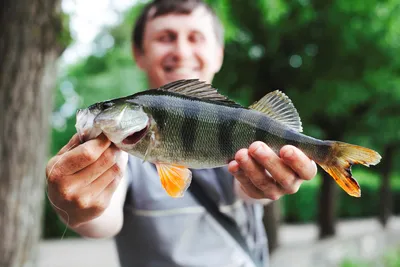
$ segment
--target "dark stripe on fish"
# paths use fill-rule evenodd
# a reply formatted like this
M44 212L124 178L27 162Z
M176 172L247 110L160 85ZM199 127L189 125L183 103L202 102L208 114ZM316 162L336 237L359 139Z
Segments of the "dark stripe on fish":
M271 124L271 120L266 116L261 115L260 117L259 115L259 120L258 120L256 129L255 134L255 140L265 142L266 134L266 130L267 132Z
M223 113L218 113L218 132L219 150L222 156L226 157L230 157L237 151L234 151L233 142L233 133L235 126L237 122L238 121L234 119L240 117L241 109L232 109L232 113L227 116Z
M156 100L158 100L157 102L152 109L152 111L151 112L154 119L155 120L160 131L163 131L166 125L167 117L168 115L166 111L166 105L167 103L163 101L159 101L159 99Z
M184 103L190 105L183 109L184 117L183 121L181 125L180 134L184 150L187 155L191 154L194 150L195 143L196 139L196 134L199 122L198 118L201 111L201 109L198 101L192 101Z

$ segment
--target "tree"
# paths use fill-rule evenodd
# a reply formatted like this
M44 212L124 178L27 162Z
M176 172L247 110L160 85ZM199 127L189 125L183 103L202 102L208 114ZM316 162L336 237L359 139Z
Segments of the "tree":
M0 266L13 267L35 266L41 232L43 201L43 192L45 180L45 161L48 153L49 117L52 107L52 93L56 75L56 61L62 50L60 39L65 38L62 34L62 22L60 14L61 7L59 0L26 1L18 0L4 0L0 14L0 130L0 183Z
M330 1L295 1L287 0L257 1L244 1L233 0L227 9L236 38L231 38L226 45L226 58L222 69L216 78L215 85L227 88L228 93L239 98L246 97L250 102L258 99L270 91L277 89L284 91L293 101L302 119L305 134L324 139L331 139L350 142L373 148L383 153L383 145L391 141L387 136L398 139L398 132L394 123L382 116L388 108L395 114L399 114L398 102L400 98L400 66L398 56L399 51L397 31L400 25L400 4L396 1L367 1L357 0L350 2L346 0ZM334 234L337 198L335 192L338 188L329 176L324 176L319 199L315 200L319 205L319 214L320 236L325 237ZM381 135L384 128L385 134ZM351 201L363 201L357 199Z
M307 0L259 0L249 1L229 0L209 1L222 19L226 30L225 59L221 70L212 83L219 91L246 106L273 90L280 89L290 97L300 114L305 134L322 139L336 139L369 147L383 154L385 146L398 140L398 125L400 93L400 62L399 55L400 2L393 0L352 0L323 1ZM69 83L83 100L82 106L115 96L119 96L147 88L132 60L129 36L133 20L140 9L140 3L126 14L123 23L112 29L107 29L98 37L95 51L92 55L70 68L66 76L60 81ZM326 176L320 190L320 195L310 202L319 205L321 236L333 235L335 229L336 207L340 195L357 208L365 199L352 198L342 193L330 176ZM53 131L60 141L54 140L53 152L57 151L69 138L74 130L74 117L66 119L66 131ZM275 224L268 233L274 243L279 220L277 213L267 211L265 216L276 216L263 221ZM362 167L366 172L376 172L376 168L369 169ZM362 188L365 180L357 176ZM303 214L305 206L301 206L298 212ZM112 39L113 45L104 47ZM62 100L57 107L64 104Z

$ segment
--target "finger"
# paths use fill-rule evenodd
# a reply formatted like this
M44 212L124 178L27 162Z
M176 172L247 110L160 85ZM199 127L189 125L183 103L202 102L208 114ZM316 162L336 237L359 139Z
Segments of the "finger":
M293 193L297 192L300 186L299 180L296 173L289 167L285 165L284 161L277 156L273 150L264 143L260 142L254 142L249 148L249 154L253 157L256 162L262 166L271 174L272 178L280 184L285 193L293 194Z
M113 165L105 172L99 177L86 187L89 191L94 192L94 196L98 196L102 194L113 194L120 181L124 175L127 163L128 157L126 153L119 152L117 162Z
M74 134L67 144L63 147L62 146L61 150L56 154L59 155L63 154L74 147L78 146L80 143L78 133Z
M248 154L247 150L243 149L238 151L235 156L235 159L238 163L240 168L243 172L245 176L249 179L254 186L263 192L264 196L273 199L277 199L284 194L283 190L279 184L269 176L263 166L259 164L253 159Z
M73 174L79 171L93 163L99 158L102 154L112 143L103 135L97 138L80 145L73 149L61 155L54 157L49 164L51 166L55 166L52 164L58 164L54 168L53 172L58 176L64 176Z
M256 188L254 184L250 181L248 177L245 176L242 170L240 170L239 165L236 161L229 162L228 169L233 176L237 179L240 184L241 188L249 197L257 199L265 198L264 194L263 193L260 189Z
M90 184L110 169L118 160L119 154L121 154L121 149L120 151L116 146L112 145L106 149L102 154L95 162L70 176L69 177L80 182L80 187L86 186Z
M297 148L293 146L288 145L283 147L280 151L280 155L284 162L302 179L306 180L310 180L317 175L317 167L314 161L307 157L302 151Z

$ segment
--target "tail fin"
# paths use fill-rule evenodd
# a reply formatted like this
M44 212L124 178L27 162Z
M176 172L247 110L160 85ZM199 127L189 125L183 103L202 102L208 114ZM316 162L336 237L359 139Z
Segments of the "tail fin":
M340 142L332 142L332 153L330 159L324 162L319 164L325 171L331 175L339 186L350 195L354 197L361 197L361 191L360 187L358 183L352 176L351 169L352 165L357 164L361 164L365 166L375 165L380 162L381 156L377 152L367 148L363 147Z

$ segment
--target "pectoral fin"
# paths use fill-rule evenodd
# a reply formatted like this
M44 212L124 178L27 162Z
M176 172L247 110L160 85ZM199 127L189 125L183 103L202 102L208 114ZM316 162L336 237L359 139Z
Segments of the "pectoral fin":
M191 182L192 176L191 171L187 168L182 166L166 164L158 163L156 165L158 173L159 174L162 186L171 197L182 197L184 193L187 189Z

